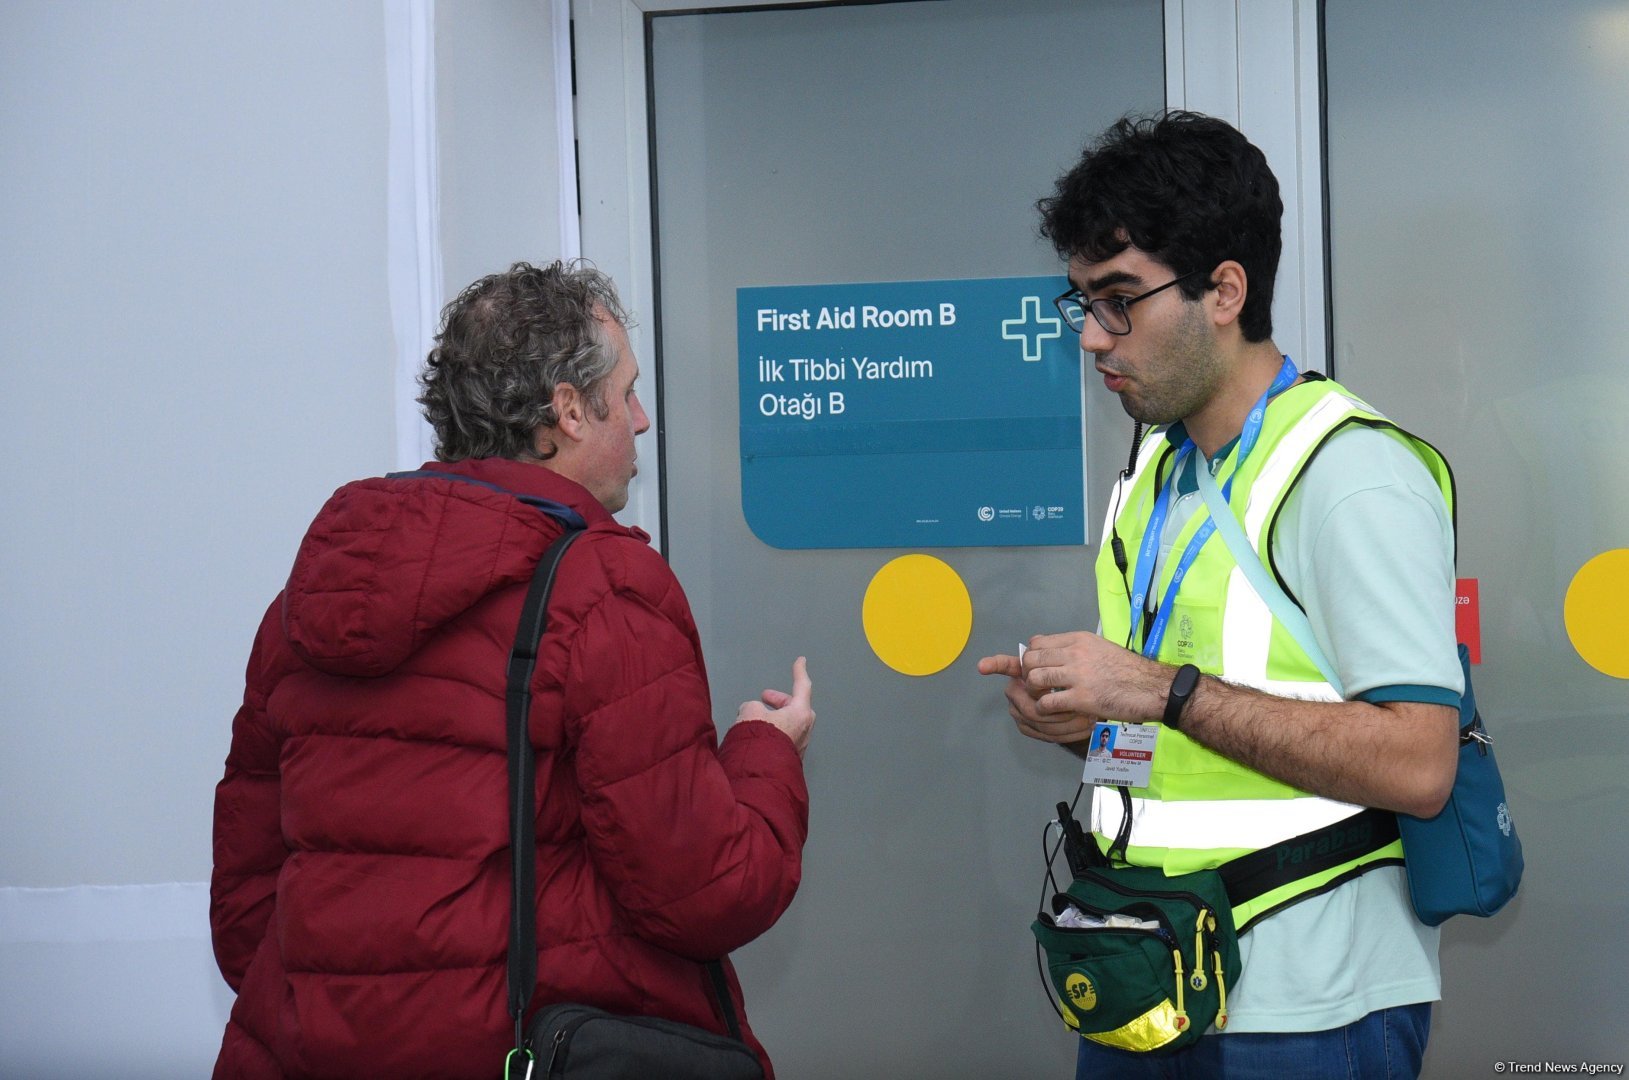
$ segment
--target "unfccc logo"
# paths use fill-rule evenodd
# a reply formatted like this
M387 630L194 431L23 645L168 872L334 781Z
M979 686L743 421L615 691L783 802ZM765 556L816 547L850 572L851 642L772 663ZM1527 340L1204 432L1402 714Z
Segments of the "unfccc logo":
M978 507L977 514L980 521L987 522L993 521L995 516L995 511L993 507L988 505Z

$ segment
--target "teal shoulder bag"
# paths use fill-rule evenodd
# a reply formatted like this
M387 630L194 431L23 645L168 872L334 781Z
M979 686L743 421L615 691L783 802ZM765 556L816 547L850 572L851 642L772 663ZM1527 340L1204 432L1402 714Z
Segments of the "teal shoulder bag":
M1478 710L1472 687L1468 649L1460 644L1458 651L1463 674L1457 771L1451 792L1441 812L1429 819L1397 814L1413 908L1422 922L1434 926L1459 913L1488 917L1503 907L1517 892L1524 867L1521 843L1515 829L1492 744ZM1294 604L1268 573L1206 469L1196 469L1200 493L1241 571L1335 690L1344 693L1337 673L1318 645L1304 612Z

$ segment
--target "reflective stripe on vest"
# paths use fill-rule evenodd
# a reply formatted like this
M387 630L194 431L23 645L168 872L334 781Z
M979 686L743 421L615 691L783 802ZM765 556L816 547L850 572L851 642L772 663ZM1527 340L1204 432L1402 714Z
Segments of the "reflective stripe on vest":
M1269 649L1274 618L1265 600L1250 586L1244 572L1235 566L1229 578L1222 630L1223 668L1227 680L1281 696L1314 700L1339 700L1339 695L1321 677L1311 685L1268 678ZM1243 523L1246 536L1258 551L1264 551L1263 535L1271 510L1277 506L1309 454L1335 427L1360 410L1376 415L1368 407L1337 390L1320 399L1276 444L1250 490Z
M1360 811L1362 807L1312 796L1280 800L1219 800L1197 803L1134 798L1132 802L1133 823L1132 836L1139 846L1161 848L1217 848L1231 850L1255 850L1334 823ZM1110 838L1116 834L1123 819L1123 807L1116 793L1093 802L1093 831ZM1286 831L1284 821L1295 820L1298 825ZM1204 807L1203 816L1192 813L1195 807Z

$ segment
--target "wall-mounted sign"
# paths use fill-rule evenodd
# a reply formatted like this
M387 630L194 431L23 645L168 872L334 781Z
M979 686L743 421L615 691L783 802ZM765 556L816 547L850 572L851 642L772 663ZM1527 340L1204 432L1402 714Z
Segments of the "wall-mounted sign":
M1080 343L1059 318L1050 300L1069 288L1063 276L744 288L737 290L742 494L744 517L759 540L778 548L1082 545L1086 541Z
M1479 579L1462 579L1456 579L1455 617L1457 642L1467 646L1470 663L1480 664L1481 641L1480 622Z

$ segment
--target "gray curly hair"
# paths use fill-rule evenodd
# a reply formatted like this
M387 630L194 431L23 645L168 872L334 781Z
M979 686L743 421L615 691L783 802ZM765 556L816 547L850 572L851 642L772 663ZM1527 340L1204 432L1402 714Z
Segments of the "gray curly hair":
M604 381L618 360L599 318L601 312L626 329L629 321L609 277L583 262L556 262L542 268L518 261L506 272L490 275L471 284L443 310L441 328L419 379L423 392L417 399L436 434L436 458L447 462L479 457L552 458L553 449L540 453L535 446L537 430L557 425L552 399L558 384L577 386L598 418L608 416Z

